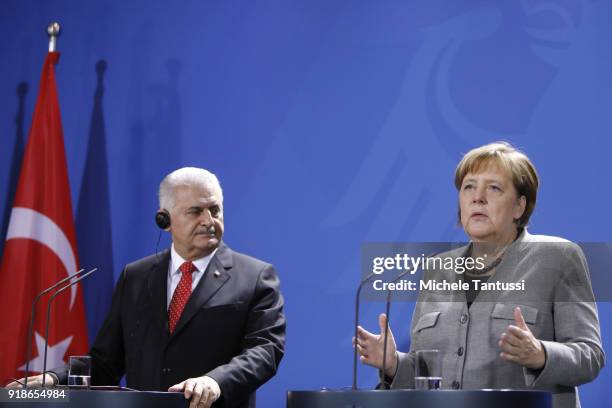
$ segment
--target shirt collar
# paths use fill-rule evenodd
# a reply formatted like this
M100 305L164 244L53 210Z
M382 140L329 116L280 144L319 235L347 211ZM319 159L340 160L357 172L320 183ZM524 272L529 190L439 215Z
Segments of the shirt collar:
M180 274L179 268L186 260L183 258L176 252L174 244L172 244L171 249L171 274ZM218 248L216 248L213 252L207 256L191 261L197 269L196 273L197 272L202 272L206 269L212 258L215 254Z

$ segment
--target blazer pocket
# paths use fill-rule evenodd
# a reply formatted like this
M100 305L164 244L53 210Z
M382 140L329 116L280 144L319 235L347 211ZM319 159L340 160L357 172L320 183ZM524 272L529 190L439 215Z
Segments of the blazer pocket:
M514 321L514 310L517 306L520 307L521 311L526 323L534 325L537 321L538 309L529 306L523 305L517 305L497 303L494 307L492 312L491 317L495 319L501 319L510 320Z
M239 301L235 302L226 304L208 305L204 305L201 309L205 311L212 311L216 312L227 311L229 312L234 311L238 311L242 309L243 302L242 301Z
M425 314L420 317L413 331L415 334L421 330L428 328L434 327L437 323L440 314L439 310L434 312L430 312Z

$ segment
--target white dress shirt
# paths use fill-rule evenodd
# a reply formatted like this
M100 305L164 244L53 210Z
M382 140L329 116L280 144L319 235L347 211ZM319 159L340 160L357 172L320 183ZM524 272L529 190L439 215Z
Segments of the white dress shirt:
M171 260L169 266L167 281L167 309L169 306L174 292L180 281L182 274L179 268L186 260L181 257L175 250L174 244L171 245ZM217 249L215 249L212 253L205 257L192 261L197 270L192 273L192 293L205 273L205 271L209 264Z

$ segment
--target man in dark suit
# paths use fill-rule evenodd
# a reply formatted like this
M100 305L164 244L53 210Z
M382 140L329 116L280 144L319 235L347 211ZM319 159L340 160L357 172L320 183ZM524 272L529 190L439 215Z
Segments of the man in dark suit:
M285 321L278 277L272 265L232 250L223 243L223 201L222 190L216 177L204 169L182 168L168 175L161 183L159 192L160 210L155 217L158 225L171 233L173 242L170 249L129 264L124 269L116 286L110 311L90 351L92 359L92 385L117 384L125 372L128 387L143 390L157 390L181 392L191 400L190 407L209 407L213 404L225 407L255 407L255 390L275 374L284 352ZM67 369L52 370L55 382L66 383Z

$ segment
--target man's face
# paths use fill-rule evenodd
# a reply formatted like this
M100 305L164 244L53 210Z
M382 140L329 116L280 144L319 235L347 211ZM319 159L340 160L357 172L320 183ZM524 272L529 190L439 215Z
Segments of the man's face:
M517 231L515 220L519 219L525 211L526 201L524 196L519 197L510 176L496 166L490 166L477 174L469 173L464 177L459 195L461 222L466 233L474 242L509 243L515 238Z
M186 260L194 260L209 255L220 243L224 230L222 206L218 192L210 188L198 185L180 186L175 189L174 193L175 205L170 211L171 219L171 224L169 228L176 251Z

